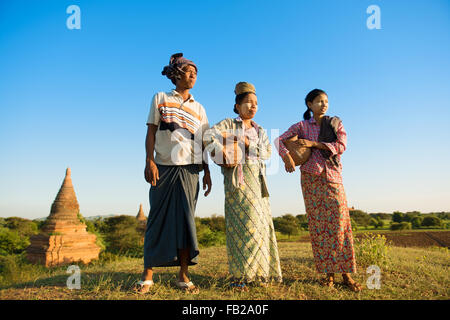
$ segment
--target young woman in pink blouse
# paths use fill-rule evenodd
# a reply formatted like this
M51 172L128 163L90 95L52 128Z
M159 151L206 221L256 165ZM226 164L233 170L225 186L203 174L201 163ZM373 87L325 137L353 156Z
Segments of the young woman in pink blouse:
M357 293L362 287L350 277L350 273L356 272L356 265L351 225L345 192L343 187L341 174L342 168L340 157L346 148L346 133L339 118L326 116L325 114L328 108L328 96L323 90L314 89L304 98L307 109L303 116L304 120L292 125L288 130L275 140L275 144L285 164L286 171L290 173L295 172L295 164L283 141L294 136L298 136L297 145L311 148L311 155L306 163L300 166L301 176L301 184L308 221L315 264L318 272L326 274L321 283L326 286L332 287L334 283L334 273L342 273L344 284Z

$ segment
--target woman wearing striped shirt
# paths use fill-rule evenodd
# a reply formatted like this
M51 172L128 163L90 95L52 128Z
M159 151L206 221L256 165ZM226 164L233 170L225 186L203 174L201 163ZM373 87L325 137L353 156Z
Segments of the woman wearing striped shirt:
M301 183L307 216L315 264L318 272L327 274L321 283L326 286L332 287L334 283L334 273L342 273L344 283L353 291L357 292L361 290L361 286L351 278L350 273L356 272L356 266L351 225L346 197L342 182L342 165L339 158L346 149L346 133L339 118L325 116L328 106L328 95L322 90L314 89L305 98L307 109L303 116L304 120L293 125L284 133L274 141L285 164L286 171L290 173L295 172L295 164L283 141L294 136L298 136L297 146L307 147L311 148L311 155L306 163L301 166ZM321 139L325 131L331 132L333 139Z

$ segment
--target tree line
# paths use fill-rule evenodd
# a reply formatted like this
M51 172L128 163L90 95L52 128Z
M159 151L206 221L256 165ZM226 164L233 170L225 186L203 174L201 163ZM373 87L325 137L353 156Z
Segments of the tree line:
M80 213L79 219L87 225L87 231L97 236L97 243L102 249L102 253L139 257L143 257L143 247L146 223L140 222L133 216L121 215L104 218L99 217L92 220L83 218ZM352 228L355 231L359 229L375 229L388 228L392 230L432 228L450 228L450 212L423 213L416 211L404 213L396 210L393 214L383 213L367 213L361 210L351 209L350 213ZM39 232L44 222L15 217L0 218L0 256L23 253L30 243L29 238ZM205 218L195 217L198 243L200 247L219 246L226 244L226 224L224 216L214 215ZM286 214L280 217L273 217L275 231L290 238L298 234L302 231L308 231L308 222L307 215L301 214L295 216L291 214Z

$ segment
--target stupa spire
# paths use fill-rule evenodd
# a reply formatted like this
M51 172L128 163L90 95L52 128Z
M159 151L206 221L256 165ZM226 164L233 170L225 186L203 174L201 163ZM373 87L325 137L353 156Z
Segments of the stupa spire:
M52 205L50 214L47 218L40 234L32 236L30 239L31 244L27 249L27 256L30 261L42 263L47 266L51 266L82 261L86 263L98 258L100 250L96 243L96 236L87 232L85 224L78 218L79 210L79 206L72 183L71 176L71 169L67 168L65 177L58 193Z
M77 215L79 212L79 206L73 186L71 176L71 172L70 168L67 168L65 177L58 193L52 205L49 218L55 218L67 220L73 219L77 219Z
M136 217L137 220L140 221L146 221L147 219L144 213L142 204L140 204L139 212L138 213Z

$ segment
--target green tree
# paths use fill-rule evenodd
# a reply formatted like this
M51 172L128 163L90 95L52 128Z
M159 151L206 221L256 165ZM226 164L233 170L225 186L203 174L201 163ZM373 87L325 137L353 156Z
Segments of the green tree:
M371 218L369 222L369 225L375 227L373 228L377 228L379 223L377 219L373 218Z
M409 222L403 222L397 223L399 222L395 222L391 223L391 230L407 230L411 229L411 223Z
M130 254L134 256L143 256L143 241L142 234L139 233L138 228L138 222L134 216L121 215L119 216L110 217L104 220L105 226L104 225L106 245L106 250L114 253L123 254Z
M212 231L208 224L204 224L200 218L196 218L195 220L196 224L197 240L199 244L200 245L204 247L208 247L212 246L223 245L226 243L226 237L224 232L220 231Z
M402 212L396 211L397 212L393 212L392 221L398 223L402 222L403 220L403 216L404 216Z
M301 230L304 230L308 231L309 226L308 221L307 214L300 214L296 216L297 219Z
M409 212L405 213L403 217L403 221L410 222L412 222L412 219L417 216L420 216L421 214L421 213L417 211L412 211L414 212Z
M358 229L358 227L356 222L352 217L351 219L351 225L352 231L357 231Z
M377 219L386 220L390 220L392 219L391 214L385 213L370 213L370 217L371 216Z
M361 210L350 210L349 213L350 213L350 217L354 219L357 224L361 226L367 227L370 223L371 216L369 215L365 212Z
M385 224L383 220L380 218L376 221L378 222L377 227L378 228L383 228Z
M422 224L423 218L424 217L418 216L414 216L416 217L412 218L411 223L413 228L416 229L420 228Z
M436 216L442 220L450 220L450 212L437 212L435 213L430 213L430 215Z
M9 228L0 227L0 255L17 254L22 252L28 247L30 243L27 237L21 236L17 231L8 229Z
M422 222L421 225L427 227L440 227L442 223L441 219L433 215L429 215L424 217Z
M287 235L290 240L290 236L298 234L300 230L298 220L297 218L290 214L285 214L287 215L284 215L280 218L276 220L276 227L275 224L275 220L274 223L274 227L275 229L283 234Z
M225 220L224 216L221 216L213 214L211 217L205 218L200 218L200 222L203 224L207 225L211 230L211 231L215 232L217 231L225 233Z
M18 217L9 217L5 219L5 223L4 226L11 230L17 231L17 232L20 236L29 238L31 236L38 233L38 228L36 223L30 220Z

